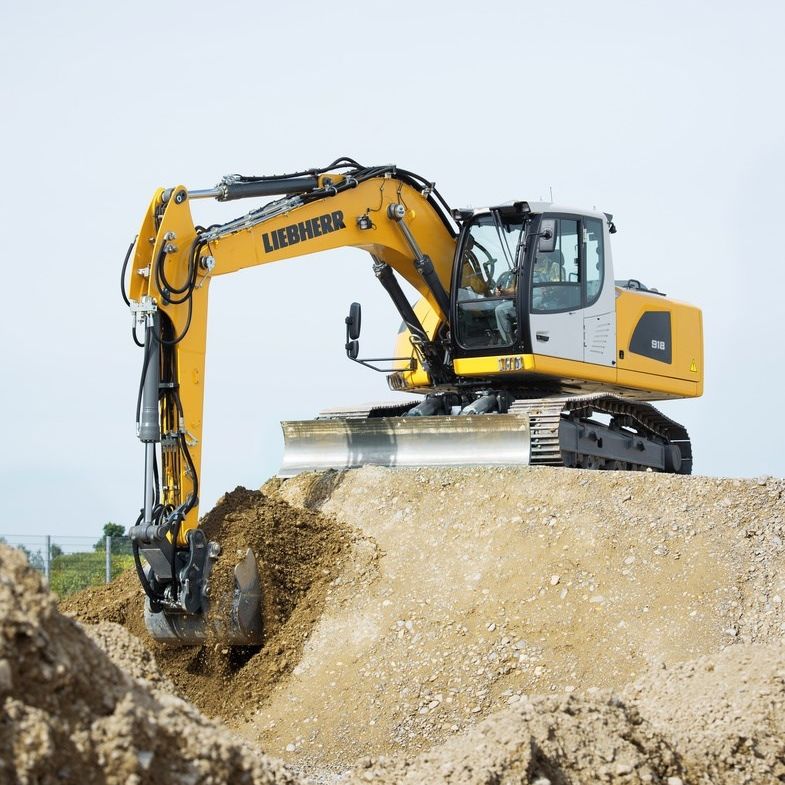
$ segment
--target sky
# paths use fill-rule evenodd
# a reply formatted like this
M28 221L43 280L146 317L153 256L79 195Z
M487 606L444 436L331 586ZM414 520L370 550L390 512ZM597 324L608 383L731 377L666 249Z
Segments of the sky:
M131 524L142 501L143 448L135 438L134 409L142 355L130 340L130 316L119 295L119 265L158 186L212 187L225 173L271 174L323 165L344 154L367 164L394 163L433 179L451 206L480 206L512 199L546 198L614 213L613 252L616 278L632 277L704 309L705 397L663 404L663 411L686 425L693 439L696 474L726 476L785 475L785 424L779 406L785 382L783 334L785 167L784 49L785 5L780 2L461 2L202 2L47 2L4 4L0 16L0 124L3 317L1 321L3 439L0 455L0 533L93 535L108 521ZM281 419L308 419L327 406L393 398L383 377L346 360L343 319L352 300L364 303L362 355L389 355L400 320L361 251L345 249L219 277L211 286L201 511L234 486L257 487L278 468L282 452ZM212 224L248 211L249 203L195 205L195 220Z

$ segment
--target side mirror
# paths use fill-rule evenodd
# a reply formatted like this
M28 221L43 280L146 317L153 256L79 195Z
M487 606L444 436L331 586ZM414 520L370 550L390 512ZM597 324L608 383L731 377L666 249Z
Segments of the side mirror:
M541 219L538 246L538 251L544 253L554 252L556 244L556 219Z
M359 344L358 339L360 335L361 327L361 303L353 302L350 307L349 314L345 319L346 331L346 339L345 348L348 359L355 360L359 352Z
M347 341L355 341L359 338L361 329L361 303L353 302L350 307L349 314L345 319L347 335Z

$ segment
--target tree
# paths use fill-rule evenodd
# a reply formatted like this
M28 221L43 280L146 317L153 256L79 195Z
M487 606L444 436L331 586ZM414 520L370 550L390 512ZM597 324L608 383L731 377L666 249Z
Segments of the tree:
M107 522L103 528L103 536L94 544L94 550L102 552L105 548L105 537L109 536L112 537L111 550L113 554L120 553L130 553L130 548L125 528L121 525L113 522Z
M54 559L59 556L63 555L64 551L62 547L55 543L52 543L50 547L50 559Z
M35 569L43 571L44 567L44 559L39 548L34 554L30 549L23 545L19 545L18 548L26 557L30 566Z

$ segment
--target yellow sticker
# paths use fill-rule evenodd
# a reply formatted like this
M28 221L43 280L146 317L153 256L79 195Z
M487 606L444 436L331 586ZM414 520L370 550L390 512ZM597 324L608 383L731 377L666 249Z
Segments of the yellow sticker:
M691 361L690 368L690 372L697 373L697 367L696 362L694 359Z

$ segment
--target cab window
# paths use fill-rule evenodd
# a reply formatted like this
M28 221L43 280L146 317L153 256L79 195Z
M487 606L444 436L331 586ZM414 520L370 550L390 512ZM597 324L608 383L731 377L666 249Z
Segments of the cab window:
M603 222L599 219L586 217L579 219L556 218L556 248L551 252L545 253L538 250L535 255L532 276L532 291L531 308L533 313L551 313L574 310L587 307L597 300L602 290L604 273L604 255Z
M579 308L581 303L581 273L578 234L578 220L556 219L556 239L554 251L548 253L536 251L532 275L532 312L553 312Z
M523 226L522 220L511 221L496 214L480 215L469 228L463 244L456 296L456 334L459 345L469 349L513 345L517 334L516 292L518 279L516 257L520 250L520 237Z
M602 289L604 273L604 252L603 223L600 219L586 218L583 222L583 231L584 253L586 269L586 306L593 304L598 298Z

